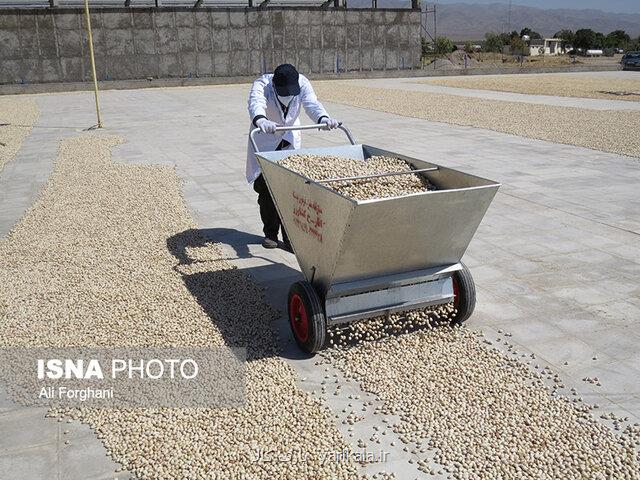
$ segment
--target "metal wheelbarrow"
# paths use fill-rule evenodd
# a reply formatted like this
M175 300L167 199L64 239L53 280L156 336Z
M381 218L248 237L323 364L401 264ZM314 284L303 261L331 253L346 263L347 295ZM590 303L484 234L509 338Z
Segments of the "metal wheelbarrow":
M291 285L288 297L288 316L294 337L301 349L308 353L316 353L325 345L327 327L386 314L453 302L456 311L455 322L468 320L475 307L475 287L471 274L461 259L500 185L496 182L371 146L357 144L347 128L339 125L350 141L349 145L331 147L259 152L254 139L259 129L251 131L250 138L264 177L305 279ZM342 195L328 187L334 181L372 178L372 176L342 178L316 181L286 168L276 162L294 154L329 155L362 160L377 154L403 159L415 169L411 172L391 172L373 177L413 173L424 175L438 190L388 198L357 200ZM275 131L326 129L324 125L278 127Z

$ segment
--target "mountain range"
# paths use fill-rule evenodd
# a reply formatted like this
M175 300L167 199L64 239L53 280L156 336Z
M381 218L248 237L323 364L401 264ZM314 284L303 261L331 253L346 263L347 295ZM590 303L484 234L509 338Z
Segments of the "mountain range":
M587 9L602 10L607 12L630 13L640 13L640 5L637 0L606 0L606 3L601 0L512 0L512 3L520 5L542 9L565 9L582 10ZM448 4L457 3L476 4L509 3L508 0L431 0L426 3Z
M624 30L633 37L640 35L640 14L632 14L610 13L597 10L551 9L542 9L517 5L512 5L510 29L508 22L508 4L464 4L442 4L437 7L438 34L447 36L455 40L478 40L484 38L485 33L491 31L497 32L515 30L519 31L526 26L545 36L550 36L563 29L569 29L574 31L581 28L589 28L606 34L617 29Z
M526 26L545 36L550 36L563 29L576 30L582 28L589 28L606 34L617 29L624 30L633 37L640 36L640 13L613 13L590 9L544 9L513 4L511 11L511 24L509 29L509 8L507 3L477 4L455 3L437 4L437 30L439 36L447 36L456 41L475 40L482 40L486 32L499 32L511 30L519 31ZM379 7L405 7L411 3L406 0L378 0ZM371 6L371 0L349 0L349 7ZM433 15L428 16L428 30L433 35ZM436 2L428 2L430 8Z

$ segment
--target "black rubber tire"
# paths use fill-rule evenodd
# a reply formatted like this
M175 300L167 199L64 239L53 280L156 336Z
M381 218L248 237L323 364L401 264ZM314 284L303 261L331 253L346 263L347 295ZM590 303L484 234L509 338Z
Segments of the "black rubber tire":
M299 347L305 352L309 354L314 354L321 350L325 345L326 337L326 318L323 305L320 298L311 284L306 281L299 281L291 285L289 292L287 305L290 325L294 337ZM307 338L300 338L297 333L293 323L292 298L297 295L301 300L307 316L308 330Z
M454 295L457 292L456 298L454 300L454 304L457 311L452 323L459 324L465 322L472 314L475 308L476 300L476 290L473 278L467 266L461 262L462 269L453 273L452 278L454 285Z

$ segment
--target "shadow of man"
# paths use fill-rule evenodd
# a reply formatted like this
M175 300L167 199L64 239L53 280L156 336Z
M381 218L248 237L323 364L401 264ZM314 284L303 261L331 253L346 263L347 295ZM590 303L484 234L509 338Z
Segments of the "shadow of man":
M220 254L220 248L214 243L221 242L232 247L239 258L256 258L249 252L249 245L261 242L262 237L232 229L220 228L186 230L167 239L167 248L178 261L175 269L181 276L186 287L220 332L229 347L247 347L247 359L254 359L281 355L299 357L301 352L293 352L290 347L291 340L286 319L266 300L264 288L258 285L255 279L272 278L272 284L267 286L275 303L279 300L284 299L292 279L298 279L301 273L281 263L268 261L267 265L238 269Z

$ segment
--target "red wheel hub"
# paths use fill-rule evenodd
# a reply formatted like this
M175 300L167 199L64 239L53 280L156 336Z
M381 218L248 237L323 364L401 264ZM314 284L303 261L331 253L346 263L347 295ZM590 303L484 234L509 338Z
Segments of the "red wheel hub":
M454 296L453 303L455 308L457 309L459 305L460 299L459 285L455 275L453 277L452 275L453 292Z
M294 294L290 299L289 310L290 322L295 335L300 342L306 342L309 337L309 323L307 313L302 299L298 294Z

